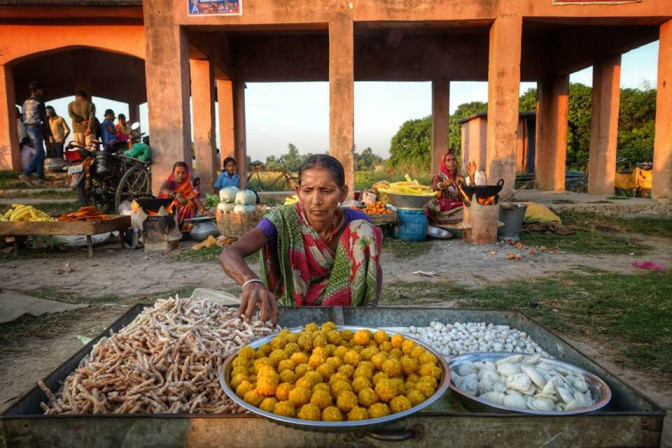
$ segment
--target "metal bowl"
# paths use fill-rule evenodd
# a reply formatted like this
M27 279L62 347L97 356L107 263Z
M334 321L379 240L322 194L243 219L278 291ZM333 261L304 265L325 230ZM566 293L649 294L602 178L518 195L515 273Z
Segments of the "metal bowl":
M453 234L449 231L445 229L438 227L432 226L428 226L427 235L429 237L437 239L441 239L445 240L453 238Z
M267 412L249 404L235 394L229 383L230 374L232 370L232 363L238 352L229 355L220 368L218 374L220 385L228 396L237 404L252 413L268 419L276 423L296 429L326 432L362 432L409 416L427 407L443 396L449 387L450 379L450 370L448 364L441 354L419 341L402 333L383 329L390 335L401 334L407 339L411 339L418 345L423 347L435 356L442 371L442 377L434 394L423 402L403 412L394 414L379 418L356 421L328 422L320 421L312 421L286 417ZM277 335L270 335L248 345L255 349L264 344L269 343ZM374 332L379 329L353 326L337 326L338 331L347 330L357 331L366 329ZM304 327L289 329L293 333L300 333Z
M402 208L420 209L424 207L433 197L429 196L401 195L390 193L386 193L391 203L395 206Z
M458 388L450 381L450 388L460 396L466 398L465 403L469 408L469 402L476 402L476 408L493 410L493 409L520 413L551 416L560 416L580 414L592 412L600 409L607 405L611 399L611 391L609 386L601 379L595 375L580 368L564 362L546 358L540 358L540 360L556 368L582 375L585 379L596 402L591 406L584 408L568 411L540 411L527 409L515 408L497 404L488 401L467 393ZM489 361L494 362L500 359L514 355L516 353L504 352L486 352L481 353L472 353L450 358L447 363L450 369L456 368L461 364L465 362L478 362ZM532 356L528 354L522 354L526 356Z

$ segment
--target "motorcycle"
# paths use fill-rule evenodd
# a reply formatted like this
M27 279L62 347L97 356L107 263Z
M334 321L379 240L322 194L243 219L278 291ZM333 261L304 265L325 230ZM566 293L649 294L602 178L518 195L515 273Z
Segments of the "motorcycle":
M114 152L107 151L91 150L75 142L69 142L64 151L64 157L67 162L68 186L77 190L78 202L82 205L94 205L105 214L113 210L115 206L114 202L117 187L123 175L123 163ZM99 143L94 140L94 144Z
M72 141L64 149L64 157L68 164L64 168L68 175L68 186L76 190L79 203L83 206L94 205L104 213L109 213L117 210L120 202L136 194L151 193L151 172L148 164L127 156L123 156L123 151L129 148L126 142L118 142L108 150L97 150L101 142L94 140L90 149ZM139 124L134 123L132 132L139 131Z

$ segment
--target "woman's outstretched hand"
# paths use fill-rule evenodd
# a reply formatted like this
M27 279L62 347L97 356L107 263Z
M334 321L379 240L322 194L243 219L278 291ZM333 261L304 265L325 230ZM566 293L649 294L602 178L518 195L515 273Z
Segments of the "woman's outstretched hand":
M276 297L260 282L255 282L248 285L244 288L238 313L240 315L244 314L248 323L250 324L255 308L259 307L259 319L264 322L270 320L273 325L277 325L279 314Z

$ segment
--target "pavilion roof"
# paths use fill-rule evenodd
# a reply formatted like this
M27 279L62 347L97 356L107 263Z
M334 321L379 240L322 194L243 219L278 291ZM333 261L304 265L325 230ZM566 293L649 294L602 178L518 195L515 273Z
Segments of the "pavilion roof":
M142 6L142 0L0 0L0 6L22 6L39 5L41 6L46 5L69 6Z

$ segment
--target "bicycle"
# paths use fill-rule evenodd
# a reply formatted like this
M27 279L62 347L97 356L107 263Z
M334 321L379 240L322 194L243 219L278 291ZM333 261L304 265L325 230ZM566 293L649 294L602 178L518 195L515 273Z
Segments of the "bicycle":
M252 178L256 176L256 185L259 191L270 191L273 186L284 180L289 190L295 190L298 185L298 178L292 175L292 173L287 170L281 161L279 169L267 170L263 164L256 164L247 166L250 173L247 178L247 183L248 187L252 187ZM261 175L263 173L277 173L277 175L266 186Z
M130 156L119 156L123 158L124 173L120 180L115 193L115 208L119 213L119 206L124 200L132 201L139 196L151 195L151 162L147 161L143 161ZM129 161L134 163L128 169Z

